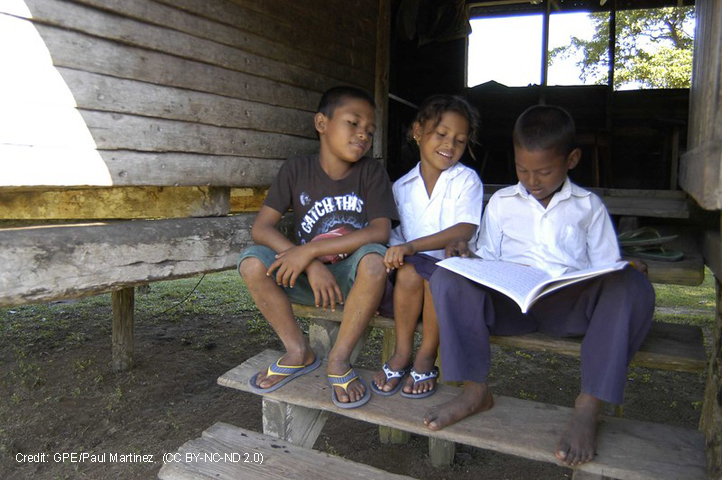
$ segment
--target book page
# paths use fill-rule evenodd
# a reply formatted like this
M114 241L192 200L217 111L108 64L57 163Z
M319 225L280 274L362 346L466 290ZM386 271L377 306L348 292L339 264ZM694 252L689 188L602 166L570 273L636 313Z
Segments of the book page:
M497 290L513 299L524 309L525 299L541 282L552 278L548 273L533 267L501 261L489 261L477 258L450 257L436 264L481 284Z
M590 278L594 277L622 269L629 263L625 261L619 261L614 263L582 270L572 271L557 277L544 281L543 284L538 286L534 296L536 299L571 284L586 280Z

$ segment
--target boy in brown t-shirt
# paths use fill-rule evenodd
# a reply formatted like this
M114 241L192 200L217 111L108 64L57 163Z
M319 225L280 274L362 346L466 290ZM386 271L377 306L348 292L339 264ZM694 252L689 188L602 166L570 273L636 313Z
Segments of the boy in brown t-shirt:
M392 221L397 221L398 217L388 176L380 163L364 156L370 148L375 127L375 103L366 92L352 87L334 87L323 94L315 119L315 126L320 138L320 154L291 158L282 166L252 227L252 237L256 245L245 250L239 258L239 269L258 307L283 342L286 352L276 363L251 378L249 384L256 393L271 392L296 377L312 371L320 365L320 360L311 349L292 313L291 302L335 308L336 303L345 304L343 321L337 339L328 356L328 374L334 403L342 408L353 408L366 404L371 392L350 365L350 355L381 301L386 281L386 273L383 261ZM294 244L278 231L277 224L289 207L294 209Z

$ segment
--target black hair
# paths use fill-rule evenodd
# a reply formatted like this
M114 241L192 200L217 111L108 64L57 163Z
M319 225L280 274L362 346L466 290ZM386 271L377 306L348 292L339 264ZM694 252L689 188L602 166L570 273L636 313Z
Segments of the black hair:
M413 137L413 124L419 123L423 129L427 122L431 121L434 129L441 121L442 115L447 112L453 112L465 117L469 124L469 134L468 132L469 145L476 143L476 138L480 123L480 116L478 110L465 99L456 95L435 95L426 99L420 107L408 135L410 141Z
M513 132L513 142L515 147L519 147L529 151L535 151L552 149L565 156L569 155L576 146L574 121L570 114L563 108L551 105L537 105L529 108L520 115L515 124Z
M321 113L330 119L333 115L336 109L349 99L356 99L366 101L375 109L376 105L373 97L367 92L359 88L350 86L336 86L325 91L322 96L318 106L317 113Z

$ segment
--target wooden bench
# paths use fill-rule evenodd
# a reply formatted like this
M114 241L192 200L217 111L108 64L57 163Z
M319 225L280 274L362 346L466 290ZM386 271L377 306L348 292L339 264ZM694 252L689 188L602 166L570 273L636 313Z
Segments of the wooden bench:
M222 422L218 422L203 432L201 437L186 442L160 470L158 477L164 480L184 480L213 478L221 480L232 480L241 479L258 480L297 479L336 480L341 478L386 479L407 479L412 477L392 474L379 469L325 453L294 445L288 441L233 426Z
M632 364L643 367L674 371L697 373L702 372L706 369L707 361L701 328L696 326L658 322L654 322L649 335L633 359ZM491 341L496 344L516 348L527 349L574 356L580 356L581 338L556 338L537 333L532 334L513 336L492 336ZM293 311L296 316L308 318L314 322L341 322L343 314L342 308L335 311L302 305L294 304ZM370 326L385 329L385 336L393 333L394 320L386 317L378 316L373 318ZM416 331L421 332L421 324L419 324Z
M282 388L263 396L264 432L303 446L312 446L330 412L379 425L383 425L447 442L455 442L545 462L556 463L553 451L561 428L568 420L571 408L500 396L495 397L495 406L490 411L474 416L436 432L427 429L420 419L429 407L448 400L459 393L459 388L440 384L438 393L430 398L410 401L398 395L389 397L373 396L370 402L358 409L340 409L333 404L324 364L315 372L298 378ZM578 467L577 471L623 479L707 479L704 436L696 430L612 417L603 417L599 428L596 460ZM265 368L280 356L280 352L266 350L218 378L218 384L249 392L248 381L253 374ZM358 369L358 373L369 383L374 372Z

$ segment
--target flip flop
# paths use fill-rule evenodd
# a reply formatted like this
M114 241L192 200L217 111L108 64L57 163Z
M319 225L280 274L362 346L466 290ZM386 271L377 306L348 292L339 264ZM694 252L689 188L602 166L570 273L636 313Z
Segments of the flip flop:
M414 385L422 381L430 379L438 379L439 373L438 367L434 367L431 371L422 373L417 372L412 366L410 374L414 381ZM438 383L430 390L423 393L415 394L411 393L407 393L402 390L400 395L407 398L419 399L428 397L432 395L437 391L438 387Z
M357 375L352 366L349 369L344 375L337 375L327 374L328 380L331 385L332 399L335 405L340 408L347 409L357 408L365 404L370 400L371 396L370 390L365 382L361 377ZM333 387L336 386L343 388L348 393L347 386L355 380L359 381L365 388L364 396L360 399L354 402L342 402L339 400Z
M649 227L643 227L638 229L624 232L617 235L620 247L635 246L642 246L659 245L673 240L679 237L676 235L670 235L662 236L655 228Z
M371 384L371 388L374 393L381 396L390 396L395 394L402 388L403 384L403 379L406 375L408 371L409 367L404 368L400 370L394 370L389 367L388 363L384 363L382 368L386 378L387 383L390 379L397 378L401 379L397 383L397 384L391 391L385 391L381 389L373 382Z
M318 368L321 364L321 359L317 356L313 363L308 365L292 366L283 365L279 364L280 358L273 364L268 367L267 372L267 376L274 375L287 377L268 388L263 388L259 387L256 381L260 373L257 373L249 379L248 384L250 388L254 393L263 394L274 391L299 376L309 373Z
M637 257L641 259L672 262L681 260L684 256L683 252L676 250L668 250L660 246L655 246L653 247L623 247L622 250L623 255Z

